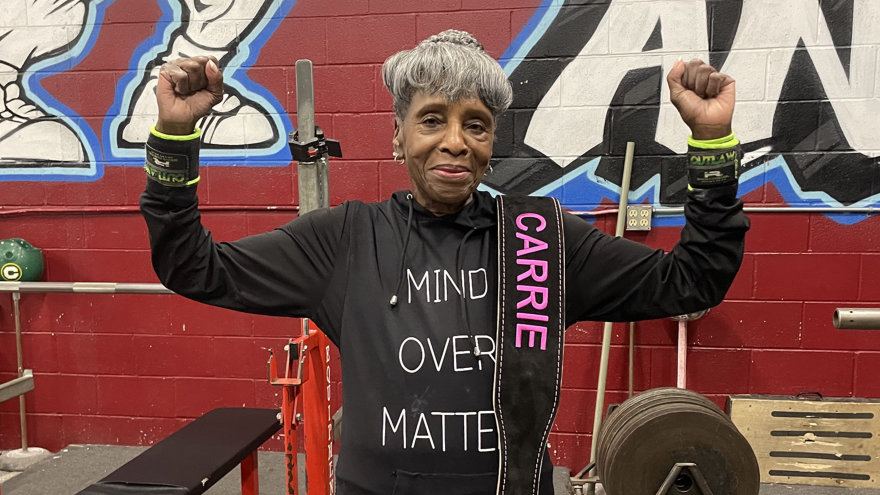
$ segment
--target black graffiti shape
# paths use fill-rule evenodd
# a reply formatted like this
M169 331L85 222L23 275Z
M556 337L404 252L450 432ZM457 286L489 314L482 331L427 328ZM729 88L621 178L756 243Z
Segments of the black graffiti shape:
M707 31L709 38L709 63L716 68L722 67L732 46L742 13L742 0L706 0L707 26Z
M64 0L58 1L56 0L52 9L47 12L47 15L50 15L62 10L68 10L74 6L79 3L88 3L89 0Z
M652 32L642 49L643 52L658 49L662 49L663 45L662 38L662 24L659 18Z
M854 0L819 0L819 4L822 10L827 25L838 55L847 77L850 76L851 47L852 43L852 30L854 10Z
M800 188L805 191L822 191L841 203L847 205L877 194L880 190L880 164L876 158L871 158L854 151L847 141L839 125L832 105L829 101L814 65L804 45L801 41L792 58L790 67L783 85L779 103L774 116L772 147L775 152L781 154Z
M201 0L195 0L194 5L196 11L200 13L207 9L211 7L211 5Z
M217 20L221 18L227 14L234 6L234 2L230 1L226 7L226 9L222 11L217 13L213 18L207 19L203 19L204 23L202 27L202 31L208 28L208 24ZM201 13L212 6L200 0L195 0L194 6L197 13Z

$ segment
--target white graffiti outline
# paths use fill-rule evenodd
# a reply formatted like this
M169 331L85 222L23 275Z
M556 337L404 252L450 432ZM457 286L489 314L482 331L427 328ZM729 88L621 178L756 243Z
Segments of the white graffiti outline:
M0 181L15 180L68 180L75 181L94 180L103 176L103 163L95 158L101 154L95 152L100 149L97 137L82 119L45 90L40 83L42 79L59 71L51 70L63 66L72 67L78 63L89 53L97 38L104 10L113 0L94 0L89 2L82 32L72 48L57 55L35 62L22 75L22 83L32 101L52 114L52 118L62 121L77 135L86 154L84 161L88 166L58 165L39 167L12 167L0 169Z
M263 94L255 91L256 83L252 83L241 68L246 69L245 62L260 51L252 52L252 44L256 41L264 41L266 26L270 23L278 22L276 14L282 9L287 11L294 5L296 0L273 1L265 15L249 34L238 43L236 53L224 67L224 84L233 88L246 98L259 104L267 110L279 110L270 115L279 132L279 139L272 146L264 148L250 148L238 150L205 148L200 151L202 156L213 158L213 163L220 164L231 161L247 165L246 159L257 157L264 158L276 157L279 165L287 165L290 159L286 136L292 127L285 110L278 104L274 104ZM174 31L182 26L182 10L180 4L172 0L163 0L163 4L170 8L171 20L162 32L161 38L155 35L144 41L153 47L143 52L130 68L126 78L130 78L127 83L120 82L121 90L117 90L117 100L111 108L111 115L114 109L116 114L104 128L103 136L107 154L116 159L128 159L127 164L139 165L143 158L142 150L135 148L123 148L118 146L116 140L120 125L129 117L118 110L122 108L128 108L140 81L141 71L161 53L166 49ZM266 166L273 163L261 161L252 165Z

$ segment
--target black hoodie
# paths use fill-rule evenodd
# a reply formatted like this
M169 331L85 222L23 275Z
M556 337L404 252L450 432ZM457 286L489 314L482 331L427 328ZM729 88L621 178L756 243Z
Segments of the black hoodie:
M161 281L176 293L212 305L260 314L311 318L339 348L342 362L345 423L337 469L338 494L494 494L498 460L492 392L497 305L497 240L495 203L489 194L479 191L459 213L435 217L403 191L380 203L351 202L306 214L273 231L230 242L216 243L200 222L195 187L169 188L149 180L140 204L149 228L153 265ZM670 253L603 233L582 219L567 213L564 218L567 325L581 320L636 321L692 312L720 304L741 263L747 222L734 185L689 191L685 212L687 220L679 242ZM545 456L541 492L552 493L550 458ZM483 356L475 357L473 347L478 346Z

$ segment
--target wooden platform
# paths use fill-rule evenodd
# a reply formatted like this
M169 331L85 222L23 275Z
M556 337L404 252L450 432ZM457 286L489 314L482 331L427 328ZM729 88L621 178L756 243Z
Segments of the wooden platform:
M825 398L801 399L789 396L736 395L730 397L728 408L732 420L754 449L760 466L762 482L857 488L880 489L880 399Z

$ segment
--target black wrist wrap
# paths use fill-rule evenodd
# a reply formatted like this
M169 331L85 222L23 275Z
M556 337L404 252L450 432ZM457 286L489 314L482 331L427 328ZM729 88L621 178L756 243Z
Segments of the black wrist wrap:
M164 139L150 134L145 147L146 153L145 169L147 177L166 186L179 187L195 184L199 177L199 145L200 141L198 138L178 141Z
M738 171L741 154L741 146L737 145L729 148L717 149L705 149L689 146L688 157L688 176L689 184L695 188L706 188L720 186L738 182Z

